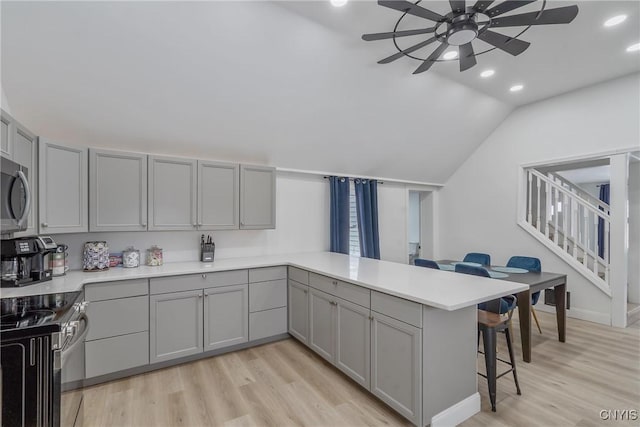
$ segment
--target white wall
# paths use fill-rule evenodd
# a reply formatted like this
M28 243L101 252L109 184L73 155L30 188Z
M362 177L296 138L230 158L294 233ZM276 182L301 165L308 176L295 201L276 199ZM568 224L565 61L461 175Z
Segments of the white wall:
M409 242L420 242L420 193L414 191L410 191L409 194L408 217L408 236Z
M610 314L610 299L516 224L519 165L528 163L549 161L638 146L640 142L639 128L640 106L640 74L635 74L519 108L511 114L454 174L440 192L440 257L459 259L467 252L478 251L490 253L495 264L504 264L511 255L521 254L540 257L544 270L568 274L568 290L572 293L570 315L609 324Z
M640 162L636 161L630 163L629 168L629 251L628 255L629 259L628 282L628 301L636 304L640 304L640 212Z
M277 177L277 222L275 230L234 230L208 232L213 236L216 246L216 259L235 257L301 252L325 251L329 249L329 187L327 181L317 176L279 173ZM70 247L70 266L73 270L82 268L82 251L84 242L94 240L107 240L111 252L119 252L128 246L133 245L142 251L155 244L163 248L165 262L197 260L199 256L199 245L201 232L181 231L150 231L148 232L125 232L62 234L53 236L57 243L67 243Z

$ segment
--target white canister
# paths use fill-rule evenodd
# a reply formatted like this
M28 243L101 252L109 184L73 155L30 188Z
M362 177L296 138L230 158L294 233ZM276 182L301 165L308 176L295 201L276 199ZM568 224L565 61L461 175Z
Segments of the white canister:
M123 251L122 259L122 263L123 267L128 268L134 268L139 267L140 263L140 251L133 247L129 247Z

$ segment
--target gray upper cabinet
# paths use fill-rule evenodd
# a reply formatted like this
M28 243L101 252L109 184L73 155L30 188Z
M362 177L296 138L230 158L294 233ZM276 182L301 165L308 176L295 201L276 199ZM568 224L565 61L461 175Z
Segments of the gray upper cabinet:
M149 156L148 181L148 230L192 230L197 229L197 160L153 156Z
M249 333L248 322L249 318L248 303L248 284L209 288L204 290L204 323L205 351L227 347L233 345L248 342Z
M75 233L88 231L88 172L87 149L67 146L56 143L40 138L39 147L39 211L40 233Z
M0 136L0 151L1 155L10 159L12 158L13 152L12 148L13 140L11 135L13 126L11 117L3 111L0 114L0 127L1 131Z
M203 352L203 290L198 290L155 295L150 295L149 300L150 326L149 331L149 359L151 363L173 359Z
M308 337L309 287L292 280L288 280L288 329L290 334L302 342L308 345Z
M31 193L31 208L28 217L28 227L26 231L20 233L16 233L15 237L26 235L38 234L37 216L38 210L38 169L37 165L38 153L38 138L19 123L14 122L13 143L13 160L23 166L27 167L28 180Z
M207 230L239 229L239 165L224 163L204 161L198 161L198 225L200 229Z
M271 229L275 228L276 218L276 185L275 168L271 167L240 165L240 229Z
M422 394L421 382L422 378L422 330L416 327L384 315L372 311L371 354L371 392L397 411L417 425L421 424Z
M89 222L90 231L141 231L147 229L147 155L143 154L93 149L89 149L89 169L90 173L89 186Z
M371 317L369 309L342 299L337 299L336 314L336 346L335 363L338 368L362 386L369 389L370 383L370 341Z

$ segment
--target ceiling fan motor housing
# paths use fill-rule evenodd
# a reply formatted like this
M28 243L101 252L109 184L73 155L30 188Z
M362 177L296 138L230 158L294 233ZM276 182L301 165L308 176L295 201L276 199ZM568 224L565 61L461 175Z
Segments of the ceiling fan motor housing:
M477 37L478 31L478 25L477 25L473 14L461 14L452 19L452 21L447 26L446 40L449 45L460 46L471 42Z

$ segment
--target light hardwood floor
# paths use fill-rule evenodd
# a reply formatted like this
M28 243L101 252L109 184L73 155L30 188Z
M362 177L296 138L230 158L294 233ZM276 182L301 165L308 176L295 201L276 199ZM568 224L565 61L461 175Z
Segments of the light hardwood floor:
M84 389L84 426L269 426L305 425L310 426L384 426L409 425L405 420L295 340L290 339ZM568 318L567 343L558 343L554 316L539 312L544 335L533 335L533 363L525 364L521 358L517 318L514 322L516 350L522 395L516 396L512 376L506 376L498 380L497 413L490 412L485 379L478 377L483 411L467 421L462 426L567 426L618 425L622 423L599 420L600 409L640 409L640 326L636 325L626 329L616 329ZM508 356L502 335L499 339L499 356ZM479 355L479 369L483 370L484 359ZM639 425L638 421L621 424Z

